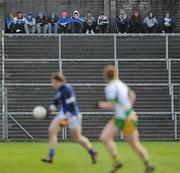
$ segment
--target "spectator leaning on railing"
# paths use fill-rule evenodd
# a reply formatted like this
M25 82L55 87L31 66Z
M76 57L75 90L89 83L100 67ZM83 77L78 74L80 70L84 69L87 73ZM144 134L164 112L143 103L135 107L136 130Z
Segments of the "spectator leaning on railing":
M52 12L49 17L48 20L48 32L49 34L53 33L57 34L55 33L58 33L58 27L57 20L58 20L57 16L55 12Z
M88 11L86 16L85 17L84 21L86 34L90 34L88 33L94 34L94 32L96 25L96 20L92 15L90 11Z
M36 30L36 20L35 19L30 12L28 13L27 14L25 21L25 26L24 24L25 31L28 35L30 33L34 34Z
M104 12L101 12L99 15L97 23L98 24L97 28L99 33L107 33L108 31L109 20L108 17L107 18L104 14Z
M141 33L142 31L143 26L143 22L139 11L137 10L138 11L134 11L134 12L130 19L130 32L133 33Z
M60 33L68 33L70 28L69 29L70 25L70 18L68 18L68 13L65 11L64 11L60 14L60 18L59 16L57 23L58 24Z
M71 32L74 33L82 33L83 32L84 22L84 18L80 16L79 10L78 12L77 10L73 12L73 15L70 20L71 26Z
M156 33L157 29L158 22L152 11L149 11L148 15L149 16L145 17L144 22L144 32L147 33Z
M40 11L36 19L36 21L37 33L39 34L43 33L46 34L48 29L48 22L46 16L41 12Z
M117 16L115 20L116 28L116 32L119 33L128 33L129 25L129 21L127 16L124 10L120 10L120 12L119 16Z
M23 33L26 31L24 29L25 19L21 11L18 11L16 15L16 17L14 17L14 23L13 32L16 33Z
M162 18L161 24L162 32L165 33L170 33L174 32L175 22L174 18L171 17L169 12L167 11L165 15L166 16Z

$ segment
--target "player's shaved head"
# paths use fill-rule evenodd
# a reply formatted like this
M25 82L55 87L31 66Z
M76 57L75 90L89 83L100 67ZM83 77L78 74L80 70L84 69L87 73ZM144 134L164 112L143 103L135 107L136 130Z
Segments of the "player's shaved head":
M104 69L104 76L105 80L110 81L114 79L118 78L118 73L116 68L114 67L116 66L111 65L107 65Z
M63 74L59 72L57 72L52 75L52 79L56 80L56 81L64 83L65 82L65 78Z

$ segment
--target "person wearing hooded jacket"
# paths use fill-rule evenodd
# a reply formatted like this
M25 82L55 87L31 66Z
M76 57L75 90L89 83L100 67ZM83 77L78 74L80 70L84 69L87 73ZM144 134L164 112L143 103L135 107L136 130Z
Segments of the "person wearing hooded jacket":
M73 12L73 15L70 20L71 32L74 33L82 33L83 32L84 22L84 18L80 16L80 14L77 10Z
M52 12L49 17L48 20L48 32L49 34L53 33L57 34L55 33L58 33L58 26L57 21L58 19L56 14L54 13L56 12Z
M116 27L116 31L119 33L128 33L129 23L128 17L127 16L124 10L121 10L120 13L120 15L116 17L115 21Z
M107 18L104 14L104 12L101 12L99 15L97 23L98 24L97 28L99 33L107 33L108 31L109 20L108 17Z
M162 32L165 33L172 33L174 30L175 25L175 21L174 18L171 17L169 12L167 11L164 17L162 18L161 23Z
M40 11L36 19L36 21L37 33L39 34L43 33L46 34L48 29L48 22L46 16L41 12Z
M156 33L157 29L158 22L152 11L149 11L148 15L149 16L145 17L143 24L144 22L144 29L145 33Z
M68 33L69 32L70 22L70 18L68 18L68 13L65 11L64 11L60 14L60 18L59 16L57 23L59 27L60 33Z
M19 11L16 13L16 17L14 17L14 23L13 32L16 33L24 33L24 30L25 18L22 13L23 12Z
M27 16L26 16L24 28L25 28L25 33L27 34L31 33L34 34L36 29L36 21L34 17L33 17L31 13L27 13Z

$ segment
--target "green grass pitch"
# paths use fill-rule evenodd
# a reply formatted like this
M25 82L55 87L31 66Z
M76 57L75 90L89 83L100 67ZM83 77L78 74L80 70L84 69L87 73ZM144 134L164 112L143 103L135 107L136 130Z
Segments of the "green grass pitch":
M67 143L63 142L58 144L55 157L55 162L51 165L45 164L40 162L41 157L47 154L48 149L48 145L45 143L0 143L0 173L107 173L111 166L111 160L108 154L104 148L100 143L93 143L99 153L98 163L96 165L92 165L88 155L86 151L78 145L74 143ZM154 173L180 173L180 142L145 142L143 143L149 151L153 161L156 165L157 169ZM123 168L117 172L122 173L144 173L144 166L140 159L134 154L128 144L124 142L118 143L119 152L121 153L121 157L125 164Z

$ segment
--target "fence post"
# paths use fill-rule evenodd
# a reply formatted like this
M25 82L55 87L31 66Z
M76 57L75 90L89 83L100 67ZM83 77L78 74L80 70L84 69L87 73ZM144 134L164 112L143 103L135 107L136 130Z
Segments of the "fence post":
M2 30L2 52L1 50L2 54L2 92L1 90L2 94L2 139L5 140L8 138L7 133L7 129L8 127L7 120L6 105L5 100L6 100L5 96L6 98L5 87L5 63L4 65L5 60L5 56L4 41L5 43L4 34L4 30Z
M62 36L60 34L59 37L59 71L62 72L63 71L62 66L62 39L61 41ZM62 140L66 140L67 138L67 130L65 126L64 129L63 127L61 134L62 132Z
M118 60L117 60L117 38L116 35L114 35L114 63L115 63L115 66L118 69ZM118 70L119 71L119 70ZM118 72L119 73L119 72Z
M175 113L174 118L174 132L175 140L179 139L178 138L177 133L177 115Z
M167 33L166 35L166 68L169 69L169 62L168 64L169 58L169 37Z
M172 119L173 121L175 117L174 116L174 87L175 86L171 85L171 111L172 115Z

